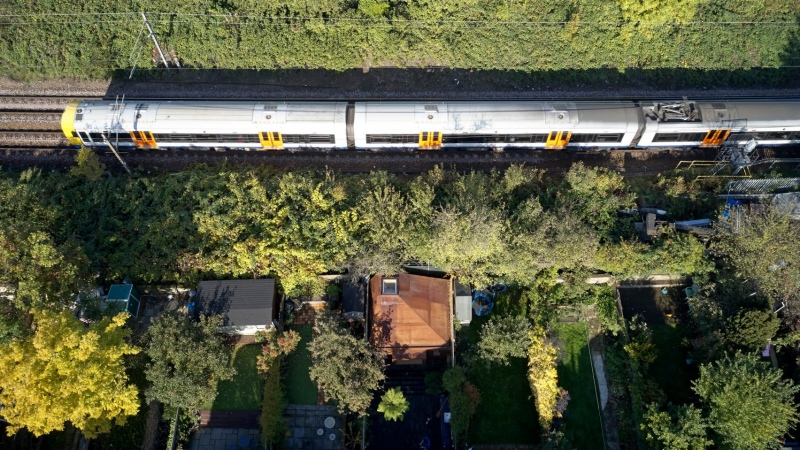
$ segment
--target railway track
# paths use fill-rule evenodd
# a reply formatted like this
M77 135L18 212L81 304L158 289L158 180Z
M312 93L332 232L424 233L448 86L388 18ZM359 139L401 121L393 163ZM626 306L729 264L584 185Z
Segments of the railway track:
M0 146L12 148L29 148L33 149L40 148L69 148L69 143L61 131L54 131L47 129L36 129L10 130L0 129Z

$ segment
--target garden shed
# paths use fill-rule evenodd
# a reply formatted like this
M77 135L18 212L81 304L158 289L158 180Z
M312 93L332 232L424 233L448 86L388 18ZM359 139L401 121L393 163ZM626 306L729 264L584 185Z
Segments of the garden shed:
M472 309L472 293L471 288L467 285L465 285L456 279L455 282L455 304L456 318L462 326L468 326L471 322L473 310Z
M355 283L347 282L342 284L342 309L343 317L347 320L363 321L364 319L365 308L366 286L364 283L360 282Z
M222 331L229 334L246 335L253 335L258 331L277 327L279 306L275 302L276 292L274 279L252 279L250 280L225 280L203 281L198 284L196 311L201 314L208 315L220 314L224 316Z
M132 284L115 284L110 287L106 300L107 306L118 305L120 311L127 311L133 318L138 318L138 314L141 301L141 295Z

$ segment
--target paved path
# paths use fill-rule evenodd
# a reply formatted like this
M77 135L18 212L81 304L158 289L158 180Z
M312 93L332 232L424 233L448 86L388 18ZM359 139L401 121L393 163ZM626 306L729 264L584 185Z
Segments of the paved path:
M248 429L220 428L201 428L192 438L190 450L223 450L248 448L252 449L264 447L249 446L250 441L254 439L258 443L260 434L258 430ZM242 447L238 444L246 437L248 442L248 446Z
M284 413L290 432L282 448L286 450L303 450L307 449L338 450L342 448L343 442L341 430L344 426L344 418L338 414L333 406L323 405L305 405L289 404ZM325 423L325 418L333 417L333 423ZM330 439L331 435L335 439Z

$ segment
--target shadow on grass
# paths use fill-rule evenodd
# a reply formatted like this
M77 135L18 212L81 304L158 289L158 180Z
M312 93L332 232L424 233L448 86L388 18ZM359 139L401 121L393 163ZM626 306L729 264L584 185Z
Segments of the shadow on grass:
M565 416L566 430L572 434L574 447L580 449L603 449L602 425L598 405L598 395L595 389L596 384L590 360L590 355L587 343L587 331L584 323L561 323L556 325L559 340L563 343L564 349L563 357L558 366L558 385L569 392L570 398Z
M257 344L251 344L236 347L232 356L233 364L237 372L231 380L219 382L217 388L217 396L210 410L227 411L241 411L260 410L263 391L263 380L258 373L256 365L256 358L261 352L261 346Z
M294 352L286 358L285 373L283 378L287 402L291 404L298 404L315 405L317 402L317 387L309 377L309 373L311 366L311 357L308 348L312 335L312 325L300 325L291 327L300 334L301 340Z
M665 393L668 400L675 404L690 403L692 394L691 381L697 374L697 367L686 365L687 349L683 344L683 340L687 337L687 329L678 323L652 325L652 340L658 350L656 360L649 366L649 373Z

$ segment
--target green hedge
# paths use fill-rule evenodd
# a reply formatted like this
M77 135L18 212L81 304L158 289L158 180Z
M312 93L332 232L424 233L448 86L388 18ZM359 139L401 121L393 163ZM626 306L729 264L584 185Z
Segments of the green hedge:
M0 7L0 29L0 74L24 78L71 76L98 78L108 76L114 69L130 67L129 57L134 49L142 22L138 11L146 11L163 45L178 56L186 68L324 68L338 70L361 67L448 67L542 71L611 68L620 70L645 68L712 69L733 70L797 65L800 8L795 0L655 0L641 3L637 0L548 0L504 2L493 0L426 0L385 2L380 0L286 0L278 3L249 0L214 1L194 0L167 8L147 0L82 0L44 1L10 0ZM138 55L140 68L152 67L152 46L147 40Z

